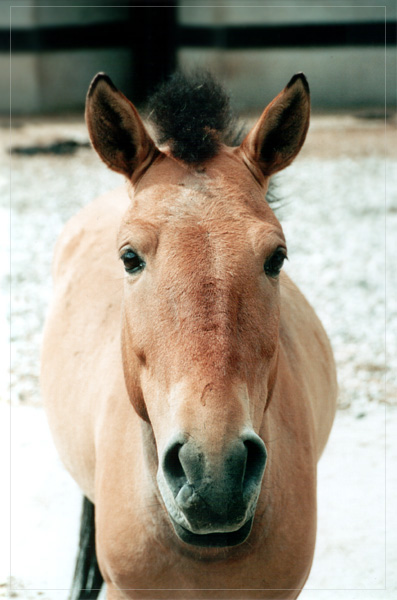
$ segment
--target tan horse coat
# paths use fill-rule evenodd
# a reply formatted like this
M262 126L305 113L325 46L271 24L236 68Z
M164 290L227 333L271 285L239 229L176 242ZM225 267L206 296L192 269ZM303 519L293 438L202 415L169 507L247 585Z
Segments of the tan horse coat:
M194 170L165 153L150 152L151 140L140 143L139 176L126 186L96 199L68 223L57 245L53 267L54 295L44 337L42 387L51 428L61 459L86 496L96 504L97 559L108 587L108 600L131 598L296 598L308 577L313 557L316 531L316 464L328 438L335 412L336 378L331 348L321 324L300 292L283 271L277 279L258 282L257 257L268 256L272 248L285 243L280 225L263 198L269 171L274 172L289 163L302 145L306 129L289 157L272 157L272 168L261 166L255 149L265 136L263 118L239 149L224 148L203 166ZM268 458L251 532L246 542L232 547L207 548L181 542L173 528L155 475L172 433L183 429L218 459L218 448L248 427L265 442ZM117 252L131 238L148 263L139 276L126 276ZM212 295L210 304L205 303L200 292L206 284ZM300 86L300 80L282 92L282 102L287 105L289 90ZM212 269L211 278L203 280L206 267ZM233 332L242 321L239 341ZM237 301L242 307L237 317L233 307ZM268 111L266 124L274 117Z

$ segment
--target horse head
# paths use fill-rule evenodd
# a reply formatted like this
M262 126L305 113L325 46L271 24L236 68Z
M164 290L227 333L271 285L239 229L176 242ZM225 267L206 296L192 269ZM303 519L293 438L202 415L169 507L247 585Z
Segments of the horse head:
M125 272L122 324L122 352L125 381L131 403L145 424L145 450L157 491L178 537L186 543L206 547L221 547L241 544L250 533L267 461L265 442L266 415L278 369L281 269L288 250L281 226L265 198L271 175L289 165L302 147L308 128L310 107L308 84L303 74L297 74L271 103L242 142L236 146L224 144L221 128L210 122L195 129L198 111L211 109L214 93L189 113L189 99L181 99L179 107L156 111L161 144L156 144L134 106L112 83L108 77L100 73L93 81L87 97L86 117L92 144L107 166L127 177L131 202L120 226L117 247ZM167 105L167 93L172 107L172 87L157 101ZM189 98L203 92L197 84L190 92ZM185 151L189 137L195 153Z

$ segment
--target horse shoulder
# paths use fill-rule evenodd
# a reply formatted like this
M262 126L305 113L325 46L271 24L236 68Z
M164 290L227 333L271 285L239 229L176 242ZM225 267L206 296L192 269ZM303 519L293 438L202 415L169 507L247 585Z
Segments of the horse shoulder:
M284 360L284 367L290 380L291 385L297 398L301 398L309 405L313 420L317 458L319 458L325 446L335 416L337 392L336 370L331 346L326 333L318 317L309 303L297 287L284 272L281 281L281 302L280 345Z
M112 395L120 398L126 395L120 357L120 312L123 282L123 269L117 256L116 239L118 226L128 203L128 196L122 188L102 196L85 207L67 223L57 242L53 264L53 294L44 332L42 356L41 389L56 446L65 465L82 488L85 494L93 500L94 490L95 452L95 432L104 409Z
M98 255L110 249L110 256L103 256L106 268L108 260L116 253L116 236L120 221L127 208L130 201L126 189L122 186L98 197L83 208L67 222L56 243L54 254L52 272L55 286L63 279L73 277L77 271L90 267L89 261L93 262L94 257L92 253L87 253L92 247Z

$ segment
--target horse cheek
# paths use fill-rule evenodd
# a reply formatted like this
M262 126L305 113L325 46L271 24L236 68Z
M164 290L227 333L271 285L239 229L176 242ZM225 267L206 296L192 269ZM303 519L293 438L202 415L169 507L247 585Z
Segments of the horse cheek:
M144 357L142 352L138 353L133 351L133 346L130 331L131 333L131 328L124 326L122 329L122 357L124 376L126 387L130 401L136 412L140 418L149 423L150 421L141 387L140 375L140 371L143 367Z

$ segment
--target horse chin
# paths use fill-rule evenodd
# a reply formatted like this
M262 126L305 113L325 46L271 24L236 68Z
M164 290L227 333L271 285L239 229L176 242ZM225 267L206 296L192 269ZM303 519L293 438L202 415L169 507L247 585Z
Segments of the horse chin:
M239 545L243 543L248 537L251 531L253 521L253 517L246 521L242 527L234 531L207 533L204 534L194 533L179 524L171 517L170 518L173 526L176 533L180 540L187 544L204 548L225 548Z

